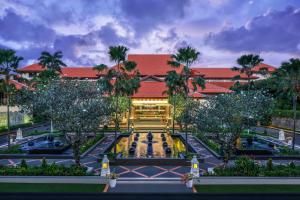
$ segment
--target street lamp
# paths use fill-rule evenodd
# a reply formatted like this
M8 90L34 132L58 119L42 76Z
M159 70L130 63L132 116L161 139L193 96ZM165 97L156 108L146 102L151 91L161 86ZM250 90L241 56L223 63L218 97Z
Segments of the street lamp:
M105 156L103 157L101 165L102 165L101 170L101 177L105 177L110 174L109 159L108 160L107 155L103 155Z
M191 161L191 169L190 173L193 174L194 177L199 177L199 162L196 157L195 155L194 155Z

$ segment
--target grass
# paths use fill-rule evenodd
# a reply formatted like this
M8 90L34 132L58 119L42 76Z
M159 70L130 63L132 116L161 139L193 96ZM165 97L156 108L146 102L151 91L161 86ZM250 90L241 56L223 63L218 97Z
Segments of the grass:
M196 185L195 188L196 189L198 193L282 193L291 192L289 193L296 192L300 193L300 185Z
M78 192L82 193L93 192L102 192L104 189L105 185L101 184L73 184L43 183L44 184L38 183L0 183L0 192L53 192L57 193L60 192Z

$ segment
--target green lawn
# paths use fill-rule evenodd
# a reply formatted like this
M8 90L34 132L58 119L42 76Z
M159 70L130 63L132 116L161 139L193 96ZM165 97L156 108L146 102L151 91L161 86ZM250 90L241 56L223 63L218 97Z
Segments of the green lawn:
M51 183L47 184L33 183L27 184L29 183L0 183L0 192L83 192L81 193L90 192L102 192L104 189L105 185L101 184L57 184Z
M300 185L196 185L195 187L198 193L225 193L229 192L229 193L233 192L234 193L271 193L290 192L300 192Z

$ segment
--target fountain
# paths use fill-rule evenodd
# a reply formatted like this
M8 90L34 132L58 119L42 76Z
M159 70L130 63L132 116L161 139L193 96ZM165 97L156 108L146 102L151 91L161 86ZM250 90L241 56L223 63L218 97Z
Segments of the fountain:
M285 141L285 134L283 130L281 129L279 132L278 140L283 141Z
M21 128L18 128L16 137L16 141L24 140L23 139L23 137Z

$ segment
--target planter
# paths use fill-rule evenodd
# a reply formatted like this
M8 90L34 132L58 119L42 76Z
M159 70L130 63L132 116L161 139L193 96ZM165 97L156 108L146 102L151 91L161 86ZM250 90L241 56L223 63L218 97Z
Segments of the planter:
M192 188L193 186L193 180L191 179L192 180L188 180L186 183L186 187L188 188Z
M111 188L115 188L117 183L117 179L110 179L109 181L109 185Z

